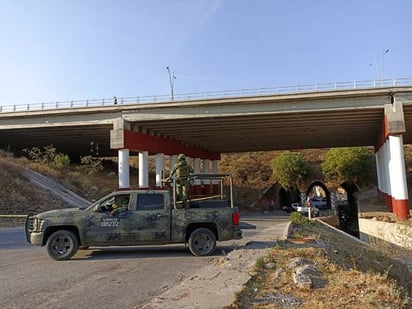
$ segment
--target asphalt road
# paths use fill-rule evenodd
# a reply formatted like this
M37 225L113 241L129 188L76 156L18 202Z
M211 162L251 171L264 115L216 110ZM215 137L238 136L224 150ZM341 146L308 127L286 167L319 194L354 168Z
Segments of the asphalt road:
M12 228L0 229L0 308L132 308L148 302L149 300L166 291L202 268L214 262L226 252L242 247L245 243L257 237L265 229L278 223L287 221L288 217L286 213L277 213L276 215L256 216L243 216L242 223L244 239L219 243L214 256L208 257L194 257L184 245L173 245L161 246L93 248L89 250L79 251L71 260L58 262L48 257L45 248L34 247L26 242L23 228Z

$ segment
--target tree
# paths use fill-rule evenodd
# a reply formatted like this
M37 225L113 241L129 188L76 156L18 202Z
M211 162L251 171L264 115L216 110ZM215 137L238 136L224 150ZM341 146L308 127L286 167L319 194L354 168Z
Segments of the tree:
M239 185L245 186L249 186L255 188L261 189L266 187L270 179L272 172L267 159L266 161L263 152L250 152L234 155L227 155L222 159L222 163L219 164L219 168L222 166L221 172L226 172L232 174L234 178L235 183Z
M321 165L322 173L325 180L330 181L344 182L345 181L352 181L359 184L369 181L374 174L374 158L370 149L366 147L345 147L341 148L331 148L326 155L325 161Z
M276 179L280 184L284 188L288 190L301 186L304 180L308 178L310 171L309 165L304 159L302 154L298 152L294 152L286 151L281 154L272 160L272 168Z

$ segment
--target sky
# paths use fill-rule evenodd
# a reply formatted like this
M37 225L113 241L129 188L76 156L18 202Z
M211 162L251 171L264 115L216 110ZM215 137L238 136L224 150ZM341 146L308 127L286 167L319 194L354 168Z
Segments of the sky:
M168 68L174 76L173 89L175 94L197 92L335 82L372 80L382 78L412 78L412 1L404 0L174 0L0 0L0 105L27 104L41 102L171 94Z

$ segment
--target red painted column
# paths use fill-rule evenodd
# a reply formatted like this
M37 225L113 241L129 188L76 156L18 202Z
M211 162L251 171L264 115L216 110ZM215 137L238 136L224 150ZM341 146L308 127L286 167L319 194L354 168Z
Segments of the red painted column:
M389 145L390 153L389 170L391 189L392 196L391 201L393 211L398 218L403 219L409 219L409 210L408 191L406 179L406 173L404 157L403 144L403 139L402 135L389 135Z

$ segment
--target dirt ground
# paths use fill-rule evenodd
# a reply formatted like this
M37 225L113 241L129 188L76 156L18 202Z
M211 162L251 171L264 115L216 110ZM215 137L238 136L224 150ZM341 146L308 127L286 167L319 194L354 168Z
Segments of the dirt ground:
M253 275L238 295L236 300L229 308L343 308L412 308L412 278L405 264L397 260L400 256L411 253L410 250L397 251L390 256L375 250L352 237L345 237L322 224L318 222L312 225L298 229L299 241L288 241L285 245L274 248L264 257L256 262ZM316 276L312 278L312 286L300 288L293 282L292 278L295 270L288 267L291 260L297 258L312 261L317 271Z

